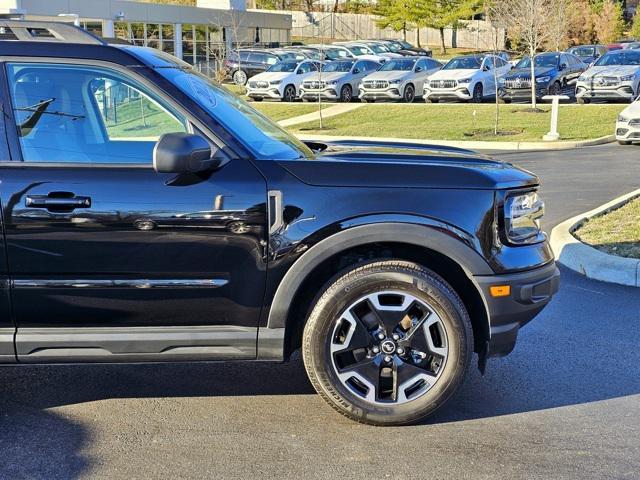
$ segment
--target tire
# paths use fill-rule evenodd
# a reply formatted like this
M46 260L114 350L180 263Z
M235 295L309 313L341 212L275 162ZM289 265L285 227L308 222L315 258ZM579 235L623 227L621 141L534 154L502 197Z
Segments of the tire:
M559 95L561 91L561 86L559 82L557 81L555 81L549 88L549 95Z
M425 101L428 103L432 103L434 104L439 103L439 99L435 98L426 97Z
M296 97L296 91L295 86L290 84L285 87L282 99L285 102L291 102L295 101Z
M248 80L248 76L246 72L242 70L237 70L233 73L232 78L233 80L236 85L240 85L242 86L246 85L246 84Z
M262 102L264 99L261 97L255 97L251 99L253 100L251 101L258 102Z
M403 94L403 102L406 103L412 103L415 99L415 89L413 85L412 84L408 84L405 88Z
M341 88L340 93L339 102L345 103L349 103L353 101L353 96L352 87L349 85L345 85Z
M582 105L587 104L589 104L591 101L591 99L585 98L577 98L576 100L578 104Z
M618 143L619 145L626 146L631 145L632 142L631 141L627 141L619 140Z
M483 86L481 82L478 82L474 87L471 100L469 101L472 103L482 103L483 101L484 94L483 90Z
M302 352L306 370L313 386L326 402L340 413L358 422L381 426L410 424L430 415L445 403L462 383L468 369L473 349L472 327L468 314L458 295L444 280L433 272L415 263L397 260L373 261L353 268L334 277L316 299L303 333ZM370 382L358 372L372 376ZM376 316L373 311L384 312L384 316ZM381 328L380 318L387 323ZM378 311L372 306L378 304Z
M511 103L511 99L501 98L499 98L499 102L505 104L509 104Z

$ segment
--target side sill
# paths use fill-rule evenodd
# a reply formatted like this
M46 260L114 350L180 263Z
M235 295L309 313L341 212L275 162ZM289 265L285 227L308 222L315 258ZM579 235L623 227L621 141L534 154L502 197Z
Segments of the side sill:
M258 329L257 352L257 360L276 361L284 361L284 350L285 328L274 328L262 327Z
M0 364L7 363L15 363L16 361L14 346L14 340L15 328L0 328Z
M137 362L223 360L247 360L256 358L256 328L221 326L187 326L185 327L92 327L70 328L20 328L16 336L16 351L19 362L24 363L112 362Z

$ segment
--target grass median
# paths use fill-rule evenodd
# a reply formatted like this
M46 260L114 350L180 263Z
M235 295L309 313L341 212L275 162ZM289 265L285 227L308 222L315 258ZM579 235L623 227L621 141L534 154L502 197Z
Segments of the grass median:
M549 131L551 106L541 105L541 113L531 113L526 105L500 105L499 135L493 135L495 104L443 104L433 105L418 103L409 105L389 104L366 105L358 109L326 119L324 123L325 128L320 129L317 121L291 126L290 130L296 133L340 136L389 137L412 139L486 141L541 141L544 134ZM609 135L614 132L616 117L626 106L621 104L608 105L568 105L560 107L559 128L562 140L586 140Z
M271 102L254 102L251 106L265 114L275 121L278 121L303 115L317 111L318 109L317 105L302 103L290 104L286 104Z
M618 209L603 215L591 218L574 233L583 242L609 254L625 257L640 259L640 197Z

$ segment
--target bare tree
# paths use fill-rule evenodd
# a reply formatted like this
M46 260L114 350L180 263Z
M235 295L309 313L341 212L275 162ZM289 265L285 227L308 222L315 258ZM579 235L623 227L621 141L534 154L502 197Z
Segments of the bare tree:
M547 43L548 47L555 51L560 51L567 47L568 39L568 33L570 29L570 25L572 20L572 0L555 0L550 6L549 25L548 23L549 37Z
M488 6L489 16L508 29L509 33L518 39L528 52L530 60L531 80L531 109L537 109L536 94L535 67L534 56L550 37L549 27L552 5L556 0L491 0Z

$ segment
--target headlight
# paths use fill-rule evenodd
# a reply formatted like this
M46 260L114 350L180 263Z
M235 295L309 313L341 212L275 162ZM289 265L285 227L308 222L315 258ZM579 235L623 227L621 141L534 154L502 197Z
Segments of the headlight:
M506 200L504 205L505 225L506 235L509 241L515 244L524 244L533 243L539 240L539 236L541 232L540 223L540 219L544 214L544 203L539 197L537 192L533 191L520 194L518 193L509 195Z
M627 82L632 81L635 79L635 75L632 74L632 75L623 76L619 78L619 81L622 82Z
M536 78L536 83L548 83L551 79L551 77L549 76L542 76L544 77L540 77Z
M620 115L617 117L617 121L621 123L625 123L629 121L630 120L622 115Z
M471 83L472 79L473 78L466 78L458 81L458 83L462 84L466 84Z
M276 86L282 83L281 79L276 81L272 81L271 80L270 85Z
M401 83L401 80L396 80L398 79L389 81L389 84L392 85L397 85Z
M327 80L326 85L333 86L337 85L338 82L336 81L328 81Z

